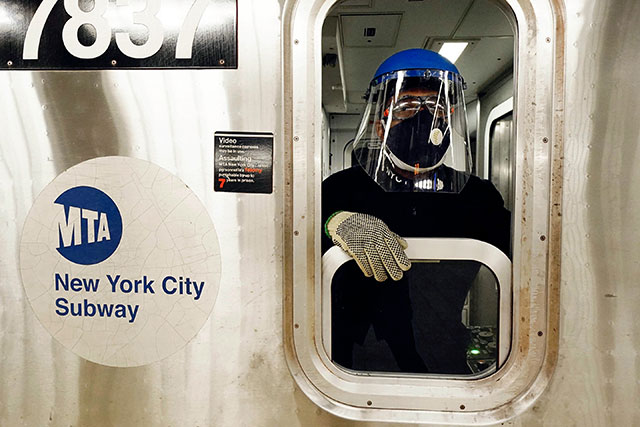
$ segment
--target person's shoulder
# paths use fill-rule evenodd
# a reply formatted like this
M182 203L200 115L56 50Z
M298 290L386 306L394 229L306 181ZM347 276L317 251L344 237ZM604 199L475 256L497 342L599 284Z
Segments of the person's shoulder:
M491 181L479 177L475 175L470 174L464 188L463 188L462 193L466 196L483 203L502 206L504 205L504 201L500 193Z
M346 185L350 186L370 179L360 165L356 165L351 167L334 173L327 177L323 182L323 187L341 187Z

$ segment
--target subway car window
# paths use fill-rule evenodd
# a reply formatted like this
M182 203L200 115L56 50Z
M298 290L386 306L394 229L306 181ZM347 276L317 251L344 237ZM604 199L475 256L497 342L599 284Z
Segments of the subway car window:
M513 113L486 127L490 110L513 96L514 31L507 15L490 0L453 0L444 9L440 1L403 2L380 0L371 2L340 1L328 12L322 31L322 109L328 120L329 131L323 134L323 158L331 161L323 166L321 235L323 279L322 339L330 359L341 369L353 374L413 374L475 379L497 371L509 352L511 324L511 265L513 193Z
M489 178L500 192L505 202L505 206L512 208L513 204L512 195L512 163L511 159L512 147L513 121L513 114L509 113L490 123L489 148Z

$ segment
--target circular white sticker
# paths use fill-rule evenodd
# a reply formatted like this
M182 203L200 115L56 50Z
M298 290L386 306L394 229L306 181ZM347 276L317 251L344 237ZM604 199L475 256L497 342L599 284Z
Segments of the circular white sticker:
M20 246L20 266L23 284L29 301L39 320L55 339L79 356L99 364L121 367L139 366L163 359L186 345L202 327L212 311L219 288L220 262L218 239L210 216L195 194L176 176L154 164L138 159L123 157L102 157L82 162L59 175L38 195L25 221Z

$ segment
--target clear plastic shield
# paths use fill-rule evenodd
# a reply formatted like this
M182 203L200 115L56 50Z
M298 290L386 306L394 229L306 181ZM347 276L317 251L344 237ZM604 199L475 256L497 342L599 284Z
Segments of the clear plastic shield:
M417 70L413 69L384 74L373 81L366 97L367 103L354 144L354 153L360 164L385 191L410 192L432 191L458 193L464 186L471 170L471 162L462 79L458 73L439 70Z

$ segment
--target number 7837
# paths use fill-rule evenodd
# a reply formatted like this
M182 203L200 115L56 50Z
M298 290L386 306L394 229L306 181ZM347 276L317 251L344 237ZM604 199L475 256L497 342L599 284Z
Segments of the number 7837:
M109 0L94 0L94 7L89 11L85 11L80 8L79 0L63 0L65 10L70 17L63 26L62 33L63 44L70 54L80 59L94 59L105 53L111 43L112 28L104 16L109 6ZM164 31L161 23L156 16L160 9L161 0L146 0L145 8L139 11L133 12L133 23L147 27L148 35L147 40L142 44L134 44L128 32L116 32L115 37L116 45L121 52L129 57L137 59L149 58L160 50L164 40ZM175 59L190 59L192 55L192 47L196 31L201 18L211 0L194 0L192 5L183 22L178 36ZM39 46L46 21L57 2L62 0L43 0L33 16L26 33L23 51L23 60L38 60ZM95 30L95 41L90 45L83 45L78 38L78 30L84 25L91 25ZM116 6L128 6L130 0L116 0Z

